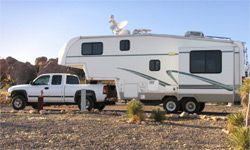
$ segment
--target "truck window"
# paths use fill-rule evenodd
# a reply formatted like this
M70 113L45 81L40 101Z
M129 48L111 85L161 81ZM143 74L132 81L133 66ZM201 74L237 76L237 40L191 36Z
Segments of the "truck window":
M67 76L66 83L67 84L79 84L79 81L77 77L73 76Z
M62 75L53 75L52 80L52 85L61 85L62 77Z
M50 77L49 75L44 75L46 76L42 76L37 79L33 82L33 85L48 85Z
M193 73L221 73L222 69L222 52L219 50L207 50L205 51L191 51L190 54L190 72Z

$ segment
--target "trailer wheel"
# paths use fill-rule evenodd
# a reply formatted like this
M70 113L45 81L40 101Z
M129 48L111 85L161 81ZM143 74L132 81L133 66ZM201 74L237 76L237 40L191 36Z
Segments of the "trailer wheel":
M166 111L168 113L176 113L178 111L179 107L179 105L177 99L174 97L166 97L168 98L164 98L163 101L163 107Z
M12 101L12 105L15 110L21 110L25 108L26 104L25 98L21 95L17 95L13 97Z
M200 105L199 112L202 112L204 110L205 106L205 102L200 102Z
M200 103L199 103L193 98L189 98L185 100L184 100L182 104L182 107L185 112L192 113L198 113L200 109Z

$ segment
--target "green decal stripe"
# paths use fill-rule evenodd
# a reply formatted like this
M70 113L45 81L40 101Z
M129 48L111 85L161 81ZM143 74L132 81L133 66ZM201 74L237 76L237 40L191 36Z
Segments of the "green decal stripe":
M216 81L206 78L192 74L188 73L175 70L169 70L168 69L167 74L177 73L193 77L203 81L211 84L218 88L220 88L225 89L229 91L233 91L233 87L229 85L226 85Z
M179 89L223 89L223 88L213 85L179 85Z
M134 74L149 80L158 80L160 85L162 86L171 85L167 83L163 81L162 81L150 76L136 71L128 69L122 68L117 68L119 69L130 72Z

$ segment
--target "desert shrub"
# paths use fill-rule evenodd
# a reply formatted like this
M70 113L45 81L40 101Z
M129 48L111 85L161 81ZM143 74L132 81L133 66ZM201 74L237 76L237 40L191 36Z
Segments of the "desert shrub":
M228 117L227 128L230 133L233 132L236 127L242 127L244 124L244 117L242 113L240 112L237 113L228 115Z
M248 127L249 128L243 127L236 127L233 131L233 132L229 134L229 139L232 143L232 146L233 144L235 150L249 150L250 148L250 128Z
M134 99L130 101L127 105L127 109L128 117L130 120L130 122L134 122L132 123L143 121L145 118L143 110L143 106L141 102L138 100Z
M242 86L240 87L240 91L241 101L243 109L243 114L245 117L247 110L248 100L248 96L250 89L250 78L246 78L243 82Z
M154 119L154 121L158 122L162 122L166 119L165 114L165 112L160 110L159 107L158 109L154 109L151 114L150 118L153 119Z

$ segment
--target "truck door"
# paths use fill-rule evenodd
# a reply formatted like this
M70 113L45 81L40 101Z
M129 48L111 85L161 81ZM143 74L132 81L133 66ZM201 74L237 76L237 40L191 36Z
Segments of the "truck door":
M41 92L42 90L45 96L47 94L46 90L49 85L50 77L50 75L44 75L39 77L31 84L31 89L29 89L27 95L28 93L28 98L29 102L38 102L38 97L41 96Z
M47 86L46 92L46 96L45 99L47 102L51 102L60 103L64 102L63 99L63 88L64 88L62 80L62 75L53 75L52 77L51 84L48 88Z

